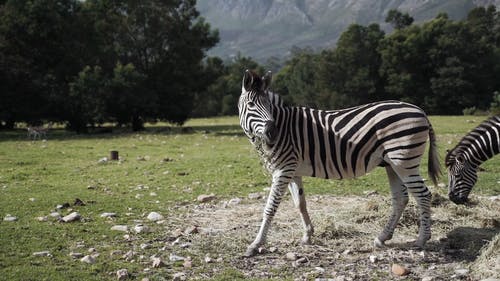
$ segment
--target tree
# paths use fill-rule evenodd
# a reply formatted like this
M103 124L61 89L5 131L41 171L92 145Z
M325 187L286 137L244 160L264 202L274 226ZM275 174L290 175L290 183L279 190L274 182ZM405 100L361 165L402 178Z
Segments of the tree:
M336 49L324 51L321 56L319 74L319 82L323 91L328 91L331 95L330 102L332 107L336 108L352 106L377 100L384 98L383 85L383 81L379 74L379 70L381 63L381 57L377 50L380 42L384 37L384 33L376 23L369 26L364 26L353 24L340 36Z
M413 23L414 19L407 13L403 13L396 9L390 9L388 13L385 20L386 23L390 23L393 27L394 28L399 30L405 28L409 26Z

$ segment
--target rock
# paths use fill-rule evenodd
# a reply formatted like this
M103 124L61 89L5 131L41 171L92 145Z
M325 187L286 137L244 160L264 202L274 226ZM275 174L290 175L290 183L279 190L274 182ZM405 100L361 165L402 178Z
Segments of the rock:
M185 259L184 257L179 256L172 253L171 253L169 257L169 260L173 262L182 261L186 260Z
M278 248L277 250L277 247L273 247L275 246L271 247L270 246L269 251L270 253L274 253L277 252Z
M70 251L69 256L75 259L81 259L84 255L82 253L76 252L71 252Z
M302 257L300 259L299 257L296 261L295 260L296 264L303 264L308 262L309 261L306 257Z
M195 234L199 232L198 227L196 226L190 226L188 227L184 230L184 234L188 235L191 234Z
M248 199L255 200L260 199L262 198L262 194L260 193L252 193L248 194Z
M177 238L181 236L182 236L183 232L181 229L174 229L176 230L172 231L171 235L173 238Z
M108 162L108 158L106 157L104 157L98 160L98 164L104 164Z
M296 258L298 258L296 253L292 252L288 252L285 256L285 259L290 261L294 261L298 259Z
M91 255L87 255L80 259L81 263L82 262L90 264L94 264L96 262L95 258Z
M88 251L89 253L93 253L97 252L97 249L95 248L89 248Z
M187 277L185 273L181 272L179 272L174 274L173 273L172 280L175 281L182 281L186 280Z
M116 226L112 226L111 229L112 230L116 231L120 231L127 232L128 230L128 226L124 225L114 225Z
M125 280L127 279L129 274L128 275L128 270L126 269L121 269L117 271L116 274L118 280Z
M62 210L61 209L69 208L70 206L70 204L68 203L62 203L64 204L58 204L56 207L56 209Z
M202 203L205 203L211 201L216 198L215 194L212 193L207 195L205 194L199 195L197 198L198 201Z
M408 274L409 274L410 271L406 268L398 264L392 264L392 268L391 269L392 273L398 276L404 276Z
M456 275L460 276L464 276L468 275L469 271L468 269L456 269L455 272Z
M63 217L62 220L64 222L71 222L80 220L81 218L80 214L77 212L73 212L68 215Z
M183 266L185 268L191 268L192 266L192 262L190 258L188 258L184 261Z
M133 259L133 258L136 254L137 253L131 250L129 251L125 254L124 253L123 258L127 261L129 261Z
M58 218L57 219L61 217L61 214L58 212L53 212L48 215L54 218Z
M165 266L165 263L158 257L156 257L152 259L152 267L155 268L159 268Z
M141 224L139 224L133 227L134 231L138 234L142 233L146 233L149 232L149 227L145 225Z
M34 251L33 256L42 257L50 257L52 256L50 252L48 251L41 251L39 252L35 252Z
M116 213L110 212L105 212L101 214L100 217L107 218L116 217L117 215Z
M17 217L13 216L9 214L8 214L4 217L3 221L10 222L12 222L17 221Z
M163 219L164 217L160 214L156 212L152 212L148 214L147 219L151 221L158 221Z
M378 260L377 256L373 255L371 255L370 254L369 259L371 263L376 263Z
M207 254L204 259L205 263L212 263L215 261Z
M83 206L87 205L81 200L82 199L76 198L74 203L72 204L75 206Z
M140 246L141 249L143 250L148 249L152 247L152 245L148 243L142 243Z
M48 221L48 217L46 216L40 216L42 217L37 217L36 219L37 221L44 222Z
M421 281L433 281L436 279L432 276L426 276L422 277Z
M239 198L233 198L228 201L228 206L235 206L241 203L241 199Z

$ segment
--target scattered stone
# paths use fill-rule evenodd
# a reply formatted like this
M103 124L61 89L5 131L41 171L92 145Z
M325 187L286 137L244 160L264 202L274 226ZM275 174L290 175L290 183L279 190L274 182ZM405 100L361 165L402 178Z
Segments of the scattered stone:
M128 230L128 226L124 225L114 225L116 226L112 226L111 229L111 230L118 231L127 232Z
M190 259L186 259L183 264L183 267L186 268L191 268L192 266L192 261Z
M32 202L35 202L37 200L34 198L30 198L28 199Z
M100 217L106 218L110 218L118 216L116 215L118 214L111 212L105 212L101 214Z
M12 222L17 221L17 217L13 216L9 214L7 214L4 218L3 220L7 222Z
M215 261L207 254L204 259L205 263L212 263Z
M241 199L239 198L233 198L228 201L228 206L235 206L241 203Z
M370 196L377 195L378 195L378 192L375 190L367 190L369 191L364 191L363 194L368 197Z
M129 274L128 275L128 270L126 269L121 269L116 272L116 277L117 275L118 280L125 280L127 279Z
M83 257L84 255L82 253L76 252L71 252L70 251L69 256L75 259L79 259Z
M48 251L41 251L39 252L35 252L34 251L33 256L42 257L50 257L52 256L50 252Z
M156 257L152 259L152 267L155 268L159 268L165 266L165 263L158 257Z
M436 279L432 276L426 276L422 277L421 281L433 281Z
M142 281L150 281L150 279L146 277L145 277L140 280Z
M195 234L199 232L199 230L197 226L191 226L187 227L184 231L184 234L188 235L191 234Z
M173 275L173 279L171 280L176 281L182 281L186 280L187 277L185 273L183 272L178 272Z
M184 257L176 255L172 253L171 253L169 257L169 260L172 262L184 261L185 259Z
M322 267L318 267L320 266L316 267L315 266L315 271L320 274L324 274L326 270Z
M142 233L146 233L149 232L149 227L145 225L141 224L139 224L133 227L134 231L138 234Z
M158 221L163 219L164 217L160 214L156 212L152 212L148 214L147 219L151 221Z
M298 258L296 253L292 252L288 252L285 256L286 260L293 261L297 260L297 258Z
M127 261L129 261L133 259L136 254L136 252L135 252L131 250L129 251L125 254L124 253L123 258Z
M97 187L94 185L89 185L88 184L87 189L92 190L96 189Z
M378 260L377 256L373 255L371 255L370 254L369 259L371 263L376 263Z
M460 277L468 275L469 271L470 270L466 269L460 268L462 269L457 269L456 268L455 273L457 276L462 276Z
M104 157L102 158L97 161L99 165L100 164L104 164L108 162L108 158L106 157Z
M80 220L81 218L80 214L77 212L73 212L68 215L63 217L62 220L64 222L71 222Z
M76 197L74 204L72 205L77 206L84 206L86 205L81 199L77 198Z
M48 217L46 216L40 216L42 217L37 217L36 219L41 222L45 222L48 221Z
M144 250L147 249L151 248L152 246L151 244L147 243L142 243L140 246L140 248Z
M56 207L56 209L62 210L61 209L69 208L70 206L70 204L68 203L62 203L64 204L58 204Z
M113 250L112 252L111 250L110 256L118 256L123 254L123 251L119 250Z
M61 216L62 215L58 212L53 212L48 215L54 218L59 219Z
M93 253L97 252L97 249L95 248L89 248L88 251L89 253Z
M269 251L270 253L274 253L277 252L278 248L277 250L277 247L273 247L275 246L271 247L270 246Z
M303 264L308 262L309 261L307 257L302 257L300 258L299 258L295 261L297 265L298 264Z
M255 200L260 199L262 198L262 194L260 193L252 193L248 194L248 199Z
M497 196L493 196L489 197L489 200L494 201L500 201L500 195L495 195Z
M171 234L172 238L177 238L183 235L183 233L182 229L178 229L180 228L173 230Z
M268 253L268 250L263 247L259 247L257 251L259 255L260 254L264 254Z
M404 276L408 274L409 274L410 271L406 268L398 264L393 264L391 269L392 273L398 276Z
M94 257L91 255L87 255L80 259L81 263L82 262L90 264L94 264L96 262L95 257Z
M204 203L214 200L216 196L214 196L216 195L212 193L207 195L205 194L199 195L197 198L198 201L202 203Z

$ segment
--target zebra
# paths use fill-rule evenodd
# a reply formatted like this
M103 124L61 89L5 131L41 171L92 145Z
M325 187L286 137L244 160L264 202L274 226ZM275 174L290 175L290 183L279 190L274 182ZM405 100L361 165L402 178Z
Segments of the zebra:
M346 179L361 176L369 172L377 166L385 167L389 179L392 195L392 212L388 221L381 233L374 241L375 247L383 247L386 241L392 238L395 227L408 201L408 192L415 196L420 212L420 224L416 246L423 247L431 235L430 206L431 194L419 172L420 162L425 150L427 139L430 139L428 170L431 180L436 183L440 175L439 161L437 153L435 134L425 113L416 106L398 101L382 101L345 109L327 111L304 107L291 107L284 104L280 96L269 90L272 74L268 71L262 78L252 71L248 70L243 75L242 90L238 103L240 126L260 155L265 166L272 176L272 183L263 214L261 225L255 239L248 247L244 255L248 257L257 254L259 247L265 243L268 229L288 186L295 206L300 211L303 228L302 244L310 244L314 230L307 210L302 177L307 176L329 179Z
M445 164L448 174L448 195L451 201L457 204L465 204L468 200L468 196L477 180L477 172L481 164L485 161L491 158L500 152L500 116L496 115L484 121L478 126L465 135L455 147L447 153L445 160Z

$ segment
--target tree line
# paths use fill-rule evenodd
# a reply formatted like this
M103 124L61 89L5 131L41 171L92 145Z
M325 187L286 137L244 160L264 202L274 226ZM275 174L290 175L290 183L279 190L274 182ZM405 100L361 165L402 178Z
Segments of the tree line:
M292 104L334 109L347 107L384 99L395 99L414 103L430 114L458 114L499 109L500 100L500 16L494 6L473 8L465 20L455 21L442 14L425 23L415 24L408 14L393 10L388 13L386 20L395 30L387 35L378 24L365 25L351 24L333 47L317 53L310 48L292 48L290 57L283 63L273 57L262 65L240 54L228 62L216 57L207 57L205 53L219 41L219 33L200 17L193 0L85 0L0 0L0 127L12 128L17 121L32 124L43 121L63 122L71 130L82 132L106 122L129 126L136 131L142 129L145 121L165 121L181 124L190 117L199 117L237 114L237 102L241 89L241 78L245 69L253 69L261 73L268 69L279 70L275 73L272 88Z

